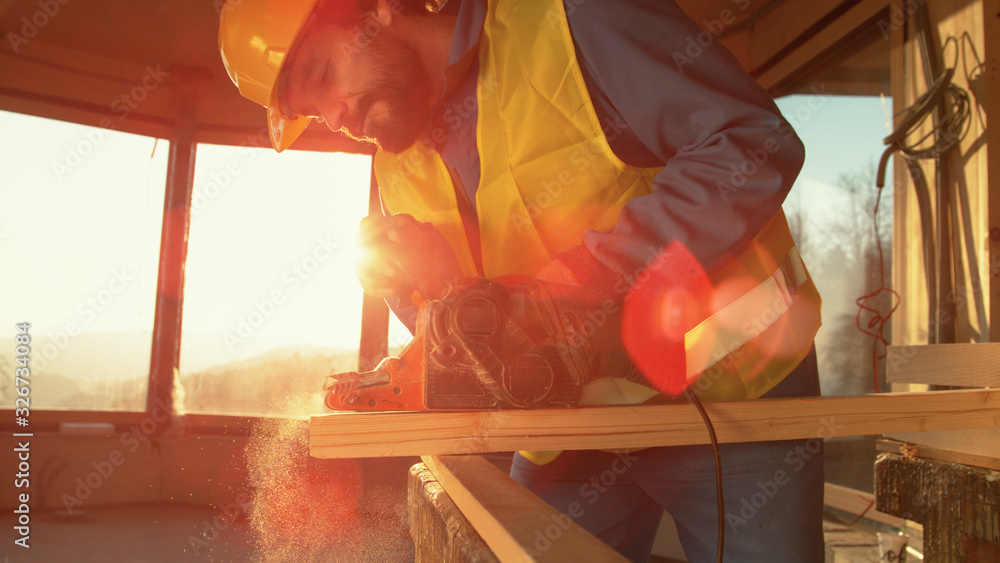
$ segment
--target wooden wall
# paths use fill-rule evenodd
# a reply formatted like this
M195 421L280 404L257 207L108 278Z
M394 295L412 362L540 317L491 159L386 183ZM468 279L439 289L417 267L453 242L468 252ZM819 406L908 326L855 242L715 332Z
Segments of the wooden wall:
M918 190L903 159L896 157L893 188L895 211L893 280L903 300L894 323L893 342L897 345L996 341L997 333L990 319L996 312L997 272L997 241L990 239L990 228L997 223L995 192L991 199L986 123L990 99L996 97L996 84L987 89L988 66L981 66L977 59L996 61L996 44L986 45L985 20L996 28L996 0L950 0L922 3L930 21L924 49L921 42L920 12L910 15L904 25L892 22L894 102L897 126L902 120L901 110L913 105L945 67L956 67L952 83L968 94L968 127L957 147L939 159L920 160L919 165L928 182L926 216L921 220ZM934 123L929 116L908 139L911 144L930 132ZM894 13L912 12L911 2L895 2ZM946 120L955 113L947 108L938 115ZM945 103L956 100L950 93L945 95Z

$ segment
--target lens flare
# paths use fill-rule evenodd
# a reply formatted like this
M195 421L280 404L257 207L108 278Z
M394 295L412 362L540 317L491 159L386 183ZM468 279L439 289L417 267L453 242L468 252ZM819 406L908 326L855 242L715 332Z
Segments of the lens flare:
M345 235L344 243L342 248L343 254L343 263L355 272L369 259L369 251L363 248L356 232L350 232Z
M685 343L688 333L707 317L707 304L711 302L712 289L709 279L701 265L686 247L675 241L666 247L640 274L625 301L622 322L622 340L632 360L651 384L660 391L673 396L680 395L689 384L687 377L687 364L696 358L690 358Z

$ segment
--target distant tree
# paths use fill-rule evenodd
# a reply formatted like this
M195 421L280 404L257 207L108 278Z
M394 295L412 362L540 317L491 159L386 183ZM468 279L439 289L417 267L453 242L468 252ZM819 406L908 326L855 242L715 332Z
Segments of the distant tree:
M888 288L890 281L892 218L891 194L874 186L875 164L870 164L852 172L842 173L836 183L847 195L845 210L826 232L828 247L825 261L833 267L823 268L823 275L848 277L841 286L850 294L841 297L858 303L852 316L847 314L825 319L828 346L824 358L824 384L832 394L869 392L874 390L875 357L885 355L884 345L875 337L890 339L890 331L887 316L895 303L895 297ZM885 390L884 361L878 361L879 389ZM875 214L877 200L879 204L877 218ZM878 241L874 230L878 225Z

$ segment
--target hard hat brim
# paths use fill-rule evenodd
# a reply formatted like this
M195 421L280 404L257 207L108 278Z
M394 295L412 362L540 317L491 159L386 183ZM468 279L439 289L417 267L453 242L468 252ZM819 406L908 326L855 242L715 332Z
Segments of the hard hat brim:
M267 108L268 129L272 145L277 152L281 152L290 146L304 131L314 118L310 117L297 116L293 119L289 119L280 114L273 105Z

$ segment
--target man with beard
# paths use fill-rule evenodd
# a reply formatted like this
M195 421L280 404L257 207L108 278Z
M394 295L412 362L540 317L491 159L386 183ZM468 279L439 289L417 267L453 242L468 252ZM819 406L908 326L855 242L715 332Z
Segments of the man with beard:
M803 147L770 98L717 42L697 40L706 34L671 1L453 0L434 13L405 0L230 0L221 13L220 46L228 71L243 95L267 107L272 144L279 151L288 147L313 119L378 147L374 164L385 214L363 220L360 240L374 252L357 273L367 293L387 299L412 329L411 292L437 297L459 276L532 276L553 292L581 298L597 338L626 341L643 379L624 377L611 361L585 387L581 404L633 404L663 400L685 389L707 401L819 395L813 338L819 325L819 298L794 246L780 207L802 163ZM596 451L518 452L511 476L635 562L647 560L663 510L673 514L689 561L715 560L719 513L712 447L695 445L613 453ZM824 556L821 523L823 481L821 444L788 441L723 445L725 559L732 561L819 561ZM621 320L629 302L649 303L632 319Z

